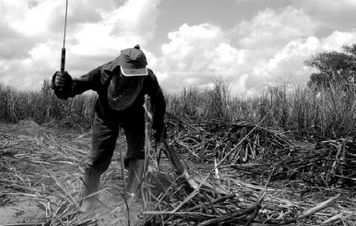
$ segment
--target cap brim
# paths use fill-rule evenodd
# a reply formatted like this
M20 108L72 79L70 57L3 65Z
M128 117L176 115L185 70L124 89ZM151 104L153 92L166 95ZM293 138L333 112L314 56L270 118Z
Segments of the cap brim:
M148 71L147 68L134 68L136 69L123 68L121 65L121 71L124 76L129 76L127 77L134 76L146 76L148 75Z

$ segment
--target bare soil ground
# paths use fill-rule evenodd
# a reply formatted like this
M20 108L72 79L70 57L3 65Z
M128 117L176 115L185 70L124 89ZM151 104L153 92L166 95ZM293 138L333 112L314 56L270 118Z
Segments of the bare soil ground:
M126 150L124 139L120 137L117 143L117 148L109 169L101 178L100 203L94 211L86 214L77 214L82 183L81 176L91 148L91 134L74 131L65 131L49 126L40 126L31 121L24 121L18 124L0 124L0 225L128 225L129 218L131 225L143 224L150 225L159 225L163 223L170 225L194 225L199 222L203 225L218 225L211 222L224 222L217 220L223 216L231 214L230 211L240 211L255 205L259 201L258 208L252 209L255 214L253 219L250 215L243 219L237 218L224 225L240 225L235 222L246 222L250 221L251 225L279 225L283 224L302 225L356 225L356 191L334 187L330 188L314 186L308 186L299 180L278 180L270 181L265 176L253 177L248 175L262 168L262 164L223 164L214 169L214 162L198 160L199 155L188 151L181 155L191 176L201 186L192 193L180 194L179 185L171 191L170 198L166 199L163 195L158 199L151 199L153 207L144 209L140 203L130 202L130 218L122 197L123 187L120 159L120 150ZM168 167L168 159L163 159L163 172L172 176L172 167ZM306 150L314 145L306 143L299 143L297 148ZM157 191L161 188L152 186L151 190ZM174 140L175 144L184 145L178 140ZM158 211L163 211L162 215L155 215ZM205 176L211 173L211 177L206 180ZM168 189L161 191L168 193Z
M114 155L112 163L108 171L102 175L100 197L101 204L94 211L84 214L78 214L77 210L80 197L82 182L83 167L90 152L91 140L90 133L83 133L72 131L65 131L48 127L42 127L31 121L24 121L19 124L0 124L0 225L20 223L34 223L30 225L73 225L77 224L92 225L127 225L128 220L126 206L122 197L123 191L120 158L120 149L127 150L123 138L118 139L117 150ZM142 208L141 204L132 201L130 205L130 221L132 225L139 220L138 216Z

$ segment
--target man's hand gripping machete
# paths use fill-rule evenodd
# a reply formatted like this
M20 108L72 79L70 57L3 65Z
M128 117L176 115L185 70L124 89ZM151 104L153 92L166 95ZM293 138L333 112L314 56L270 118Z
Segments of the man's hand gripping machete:
M65 69L66 53L65 43L66 39L67 16L68 6L68 0L66 0L65 17L64 27L63 42L63 46L61 52L61 62L60 71L56 71L52 78L52 89L55 91L56 95L63 99L67 99L72 85L72 79L71 77Z

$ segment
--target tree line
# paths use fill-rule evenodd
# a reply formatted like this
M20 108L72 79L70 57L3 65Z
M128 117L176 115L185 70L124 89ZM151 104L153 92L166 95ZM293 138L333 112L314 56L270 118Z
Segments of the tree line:
M316 69L316 72L312 73L308 82L308 86L317 89L327 89L335 85L343 87L344 91L349 90L351 86L355 86L356 82L356 43L351 45L346 45L342 47L341 51L330 51L321 53L311 57L305 61L306 65Z

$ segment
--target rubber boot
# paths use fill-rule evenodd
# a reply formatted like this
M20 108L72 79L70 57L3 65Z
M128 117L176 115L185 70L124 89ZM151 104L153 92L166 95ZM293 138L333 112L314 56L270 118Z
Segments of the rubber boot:
M139 159L135 160L130 160L129 165L129 170L127 178L126 190L131 198L133 198L133 197L137 200L143 199L142 198L141 187L143 182L144 170L145 172L144 167L145 163L144 159Z
M88 168L85 170L84 177L84 183L83 187L82 196L83 200L81 201L79 211L84 213L90 211L94 206L96 198L97 198L96 195L88 197L86 197L98 191L99 184L100 180L100 176L101 174L96 170L92 168Z

